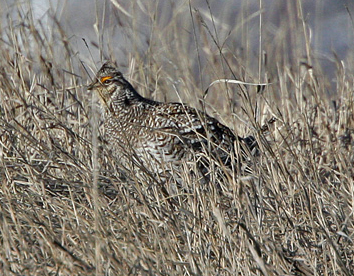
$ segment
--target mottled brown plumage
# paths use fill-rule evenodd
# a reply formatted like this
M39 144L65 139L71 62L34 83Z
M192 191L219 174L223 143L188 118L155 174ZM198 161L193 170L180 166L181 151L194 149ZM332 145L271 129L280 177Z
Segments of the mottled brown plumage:
M112 146L121 163L128 167L132 164L143 166L153 173L162 174L177 168L181 163L199 160L202 164L210 157L218 163L232 167L232 162L239 158L229 156L235 156L237 140L243 152L250 150L254 147L255 142L253 137L241 138L234 135L229 128L221 124L215 119L200 111L180 103L164 103L150 100L141 96L123 76L112 63L105 63L98 72L96 78L88 89L97 91L105 113L105 129L107 140Z

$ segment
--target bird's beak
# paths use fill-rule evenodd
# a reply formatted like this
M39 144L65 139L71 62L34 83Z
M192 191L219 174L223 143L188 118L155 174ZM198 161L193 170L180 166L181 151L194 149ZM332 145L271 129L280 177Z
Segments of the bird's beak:
M87 86L87 90L93 90L97 87L99 83L98 80L94 80L92 83Z

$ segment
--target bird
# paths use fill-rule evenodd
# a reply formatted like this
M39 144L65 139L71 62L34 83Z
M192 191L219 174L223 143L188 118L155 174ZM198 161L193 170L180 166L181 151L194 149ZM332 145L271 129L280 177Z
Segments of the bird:
M253 135L244 138L234 135L231 130L216 119L199 110L182 103L160 102L143 97L137 91L118 69L113 62L105 62L98 71L92 82L86 88L96 92L103 108L105 139L112 148L115 156L121 165L130 169L134 167L154 175L163 176L174 174L181 171L183 164L197 162L200 170L204 175L211 161L220 166L231 168L240 168L239 163L247 158L242 156L247 156L257 148L257 143ZM241 152L241 157L237 152Z

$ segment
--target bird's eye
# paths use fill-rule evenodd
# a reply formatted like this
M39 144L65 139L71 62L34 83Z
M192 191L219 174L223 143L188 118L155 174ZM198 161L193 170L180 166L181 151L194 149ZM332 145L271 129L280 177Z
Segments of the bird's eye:
M102 78L101 79L101 83L106 84L110 84L112 81L112 77L104 77Z

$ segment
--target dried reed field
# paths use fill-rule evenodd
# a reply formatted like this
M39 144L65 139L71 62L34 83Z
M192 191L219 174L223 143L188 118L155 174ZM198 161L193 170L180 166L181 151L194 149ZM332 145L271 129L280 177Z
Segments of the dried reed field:
M161 3L143 6L139 0L133 10L113 0L107 2L104 25L98 11L95 25L96 39L90 38L81 41L84 54L76 49L62 22L49 12L47 26L34 19L30 10L14 5L12 15L5 16L1 24L0 61L0 275L354 275L354 150L354 76L350 54L343 61L334 54L330 57L335 69L334 77L329 77L314 55L311 43L311 31L302 12L301 0L289 3L278 29L270 35L259 11L237 16L232 26L221 26L207 2L204 10L195 8L192 1L181 1L169 6L167 15ZM252 174L245 176L236 171L227 171L223 175L210 173L208 183L192 176L188 168L184 173L184 189L177 187L177 193L166 196L163 186L168 184L147 172L143 178L120 166L104 136L103 120L96 94L86 89L97 70L105 60L115 60L125 76L141 94L148 98L164 102L184 102L216 118L242 137L253 135L259 144L259 155L250 157ZM255 38L250 23L254 20L262 31ZM221 81L226 79L266 85L253 86ZM117 33L124 46L117 46ZM257 41L259 47L251 48L252 41ZM222 187L222 193L215 188Z

